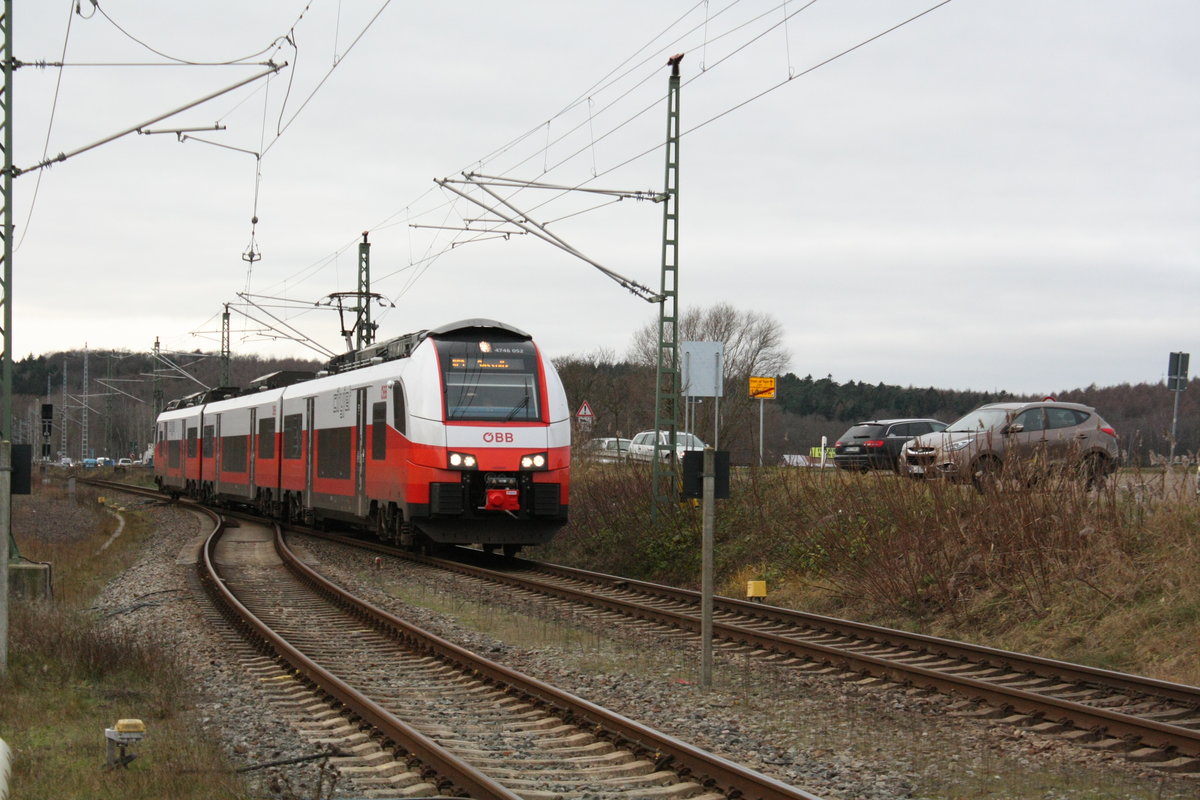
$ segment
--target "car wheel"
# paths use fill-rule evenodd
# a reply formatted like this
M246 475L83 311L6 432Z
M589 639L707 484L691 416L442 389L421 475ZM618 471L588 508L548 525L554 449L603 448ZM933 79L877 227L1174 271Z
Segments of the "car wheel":
M977 461L972 476L972 483L978 492L983 493L996 490L999 486L1002 470L1002 463L997 459L990 456L984 456Z
M1097 454L1093 454L1084 458L1081 464L1080 472L1085 484L1085 490L1089 491L1094 488L1098 489L1103 488L1105 478L1109 472L1108 464L1103 456Z

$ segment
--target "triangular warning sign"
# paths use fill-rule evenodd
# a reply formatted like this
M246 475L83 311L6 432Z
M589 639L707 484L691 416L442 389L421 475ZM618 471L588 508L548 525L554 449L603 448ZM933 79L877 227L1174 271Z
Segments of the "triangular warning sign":
M577 417L582 418L593 418L594 414L588 402L585 399L582 403L576 414Z

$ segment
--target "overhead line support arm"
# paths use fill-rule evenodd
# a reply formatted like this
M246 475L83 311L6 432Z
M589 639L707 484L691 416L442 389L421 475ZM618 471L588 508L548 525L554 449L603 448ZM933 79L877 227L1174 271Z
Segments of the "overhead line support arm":
M61 153L26 169L13 168L12 173L14 177L53 165L135 132L194 107L267 76L276 73L287 65L287 61L279 65L274 65L269 69L180 107L93 143L69 152Z

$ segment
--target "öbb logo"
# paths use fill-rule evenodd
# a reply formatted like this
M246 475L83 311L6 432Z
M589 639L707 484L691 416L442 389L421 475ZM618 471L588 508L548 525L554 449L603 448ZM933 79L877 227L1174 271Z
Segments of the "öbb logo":
M482 437L484 442L489 443L511 443L515 440L512 432L496 431L488 431L483 433Z

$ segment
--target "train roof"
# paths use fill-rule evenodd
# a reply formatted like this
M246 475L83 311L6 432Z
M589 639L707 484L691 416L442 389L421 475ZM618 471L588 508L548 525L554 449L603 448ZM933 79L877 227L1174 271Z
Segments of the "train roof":
M483 318L470 318L451 323L427 331L428 335L436 337L456 333L464 333L487 330L499 330L526 340L532 339L531 335L520 329L494 320Z
M332 358L326 366L326 372L342 372L396 359L409 357L419 344L427 338L450 338L456 336L479 336L494 335L498 332L527 341L533 339L530 334L516 327L487 318L468 318L434 328L407 334L354 351L350 351Z
M231 387L221 387L200 392L170 402L164 410L172 410L277 388L281 388L328 374L344 372L410 356L419 344L427 338L485 337L501 334L527 341L532 340L532 335L514 326L486 318L468 318L437 327L407 334L333 357L322 372L280 371L262 376L251 382L247 390Z

